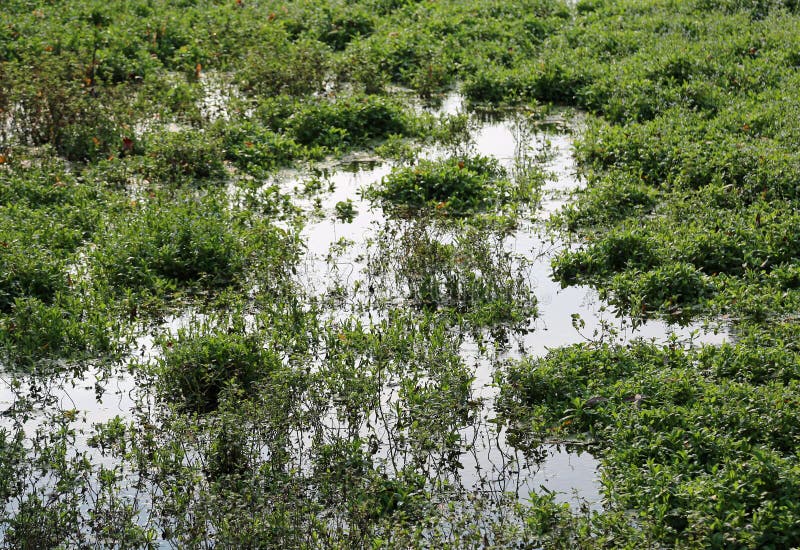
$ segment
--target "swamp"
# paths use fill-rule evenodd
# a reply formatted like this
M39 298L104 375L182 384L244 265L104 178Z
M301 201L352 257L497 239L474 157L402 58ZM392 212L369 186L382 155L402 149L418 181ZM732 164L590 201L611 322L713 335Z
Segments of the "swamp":
M0 19L0 548L793 548L800 542L800 2L785 0L1 0Z

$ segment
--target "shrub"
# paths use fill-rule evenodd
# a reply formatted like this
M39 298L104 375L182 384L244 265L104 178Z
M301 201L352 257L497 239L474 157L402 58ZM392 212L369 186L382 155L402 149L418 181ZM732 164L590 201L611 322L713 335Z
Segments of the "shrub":
M450 215L463 216L499 205L507 198L511 187L505 171L496 160L488 157L478 156L474 157L450 158L443 160L420 160L415 166L394 168L390 175L384 177L379 188L375 189L374 193L388 207L405 209L411 211L429 208L441 210Z
M287 122L287 128L291 136L299 143L305 145L318 145L334 148L344 145L352 146L365 144L374 139L385 138L394 134L408 134L413 131L412 120L406 113L404 108L394 101L378 96L367 95L363 96L355 95L328 102L310 102L301 106Z
M658 191L644 183L638 178L625 171L617 170L593 179L591 185L579 191L580 195L580 207L571 202L553 218L553 224L563 223L568 231L577 232L603 228L627 219L639 219L652 212L657 203Z
M15 300L7 315L0 322L0 346L4 360L12 367L28 368L38 363L67 360L78 361L92 358L99 363L116 361L121 343L116 340L120 335L111 330L111 312L103 304L96 301L94 296L59 294L50 299L54 303L46 303L35 297L20 297ZM63 369L63 363L57 363L58 369Z
M304 96L323 91L329 63L330 51L326 45L316 40L305 38L292 43L287 36L271 30L264 38L262 42L250 49L244 63L244 67L238 75L244 90L255 96L266 96L284 94L296 96Z
M181 198L177 200L157 199L152 203L131 205L131 210L112 222L114 230L107 228L107 238L93 253L93 261L98 273L105 277L119 292L125 289L144 289L155 290L163 286L187 286L198 285L204 288L217 288L232 284L245 266L245 248L234 229L234 221L220 197L211 195L203 199Z
M288 164L294 159L302 156L303 152L301 148L292 138L285 135L271 130L254 121L244 121L236 123L218 123L214 131L221 136L221 146L224 151L226 159L231 161L239 168L255 173L262 173Z
M64 261L53 257L47 250L17 241L16 243L0 243L0 291L0 311L9 312L18 297L34 297L46 303L51 303L57 292L67 290L67 276Z
M221 141L207 132L196 130L183 130L176 132L164 132L148 136L146 149L148 157L146 173L149 178L161 182L179 185L186 183L193 183L199 180L221 180L225 173L223 161L224 153Z
M554 277L562 282L562 285L573 284L580 281L597 283L617 271L634 268L645 269L654 265L657 259L657 250L654 250L654 243L646 232L634 230L620 229L581 249L563 252L552 261Z
M180 331L176 339L163 340L161 344L164 355L155 367L163 400L176 404L179 410L187 412L206 413L216 410L225 391L241 392L244 396L253 396L259 385L281 367L280 357L267 349L257 335L242 333L242 326L228 331L207 326L200 329Z
M712 296L715 286L711 279L690 264L676 262L666 264L644 272L630 270L621 272L612 277L608 286L612 294L612 302L619 306L621 310L637 315L648 316L655 312L669 314L668 320L675 322L684 322L693 316L703 306L703 300Z
M414 220L400 232L391 234L390 242L373 261L375 293L390 295L405 294L411 305L422 310L443 312L456 322L464 321L472 326L494 328L505 326L520 327L536 314L536 297L529 292L526 267L523 261L503 251L502 237L496 234L488 235L468 225L453 224L448 227L452 234L444 230L436 219L423 218Z
M373 31L375 24L372 15L362 8L348 6L343 9L341 7L328 13L327 24L319 31L319 40L327 44L335 51L342 51L355 37L366 37Z

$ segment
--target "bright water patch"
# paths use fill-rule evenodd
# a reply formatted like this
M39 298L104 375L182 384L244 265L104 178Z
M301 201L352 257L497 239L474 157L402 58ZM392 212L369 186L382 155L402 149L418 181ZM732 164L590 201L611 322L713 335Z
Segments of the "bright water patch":
M542 190L540 207L496 243L497 253L509 255L502 272L523 280L538 309L524 332L507 331L501 340L474 334L448 335L456 347L459 368L463 367L470 382L462 401L466 409L446 426L453 434L447 445L431 449L422 462L429 482L460 494L511 494L522 503L536 493L553 492L557 501L598 509L603 504L597 477L599 461L582 447L547 444L525 453L508 445L504 426L497 422L493 405L498 392L494 382L496 372L507 362L524 356L541 357L551 348L598 339L623 343L639 337L677 345L717 344L726 340L725 331L696 325L676 328L656 320L635 327L625 317L616 317L589 287L562 288L551 278L550 257L564 245L543 229L541 221L564 204L568 192L581 184L571 154L571 136L563 120L557 117L542 122L522 114L507 120L477 123L469 153L494 157L513 175L522 157L553 174ZM343 323L354 317L373 329L386 319L390 310L411 308L407 288L395 282L382 289L373 288L375 261L387 249L386 239L401 238L414 222L387 219L382 210L363 198L362 190L390 174L394 164L368 156L353 155L345 161L311 173L288 171L273 177L266 185L279 184L310 217L301 234L306 250L296 277L307 293L329 305L330 323ZM142 413L148 418L152 397L142 390L133 374L123 367L110 375L89 369L75 379L54 380L39 404L67 417L80 432L76 438L77 452L88 452L95 463L113 467L113 459L99 454L86 444L93 425L121 416L127 423ZM403 391L436 397L432 379L415 371L417 389L407 385L401 365L380 380L376 409L363 424L353 427L339 416L338 394L319 420L323 431L335 439L356 428L358 436L375 447L372 460L386 475L395 476L419 459L403 440L410 431L398 406ZM146 332L132 349L132 363L156 360L160 352L152 333L176 334L179 328L200 323L203 316L188 312L166 320L161 327ZM0 406L5 412L1 425L11 427L14 408L21 404L11 376L5 376L0 391ZM314 445L309 433L298 433L290 448L302 470ZM429 241L447 245L457 242L459 235L432 227L418 229ZM446 98L441 109L450 115L464 109L457 95ZM336 206L349 201L354 212L350 221L341 218ZM25 429L34 430L43 414L33 410ZM448 152L433 149L422 156L437 159ZM355 376L365 375L355 367Z
M495 370L506 360L527 356L543 356L549 349L584 341L603 340L620 343L642 338L675 345L719 344L727 339L723 330L698 324L677 328L655 319L637 326L608 310L595 291L587 287L562 288L551 278L550 257L564 245L545 232L539 219L531 219L506 238L502 246L515 257L537 300L538 312L527 332L511 335L509 341L496 352L487 354L485 347L467 338L461 346L462 360L473 368L472 398L480 404L474 422L459 429L462 449L456 471L447 469L446 480L469 491L514 493L523 502L532 492L555 492L557 500L596 508L601 505L596 458L585 450L546 444L527 457L507 444L503 427L494 422L493 401L497 393L493 380ZM318 217L303 230L307 250L301 275L309 289L321 296L339 294L346 300L340 313L360 300L363 319L368 323L382 318L383 313L374 307L367 262L380 246L379 239L391 222L378 207L362 198L362 191L391 172L392 163L368 160L331 168L322 181L330 190L304 202L306 209ZM553 176L545 183L541 208L534 217L546 217L564 204L567 193L581 184L571 154L571 137L562 118L553 118L540 127L557 128L559 132L539 131L528 120L514 119L481 123L473 135L472 152L493 157L511 171L522 154L533 152ZM357 213L349 224L336 219L335 204L350 200ZM280 183L285 192L303 188L305 176L291 174ZM463 109L457 95L444 100L441 113L454 114ZM392 425L375 430L382 449L379 456L385 453ZM391 388L383 393L381 404L389 410L398 397ZM399 308L405 303L404 288L395 288L394 304ZM437 236L443 242L453 242L445 235ZM434 157L444 152L428 153Z

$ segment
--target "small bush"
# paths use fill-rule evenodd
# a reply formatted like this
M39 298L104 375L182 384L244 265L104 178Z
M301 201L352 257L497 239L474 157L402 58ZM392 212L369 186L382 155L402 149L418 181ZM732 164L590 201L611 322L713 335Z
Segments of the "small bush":
M253 47L245 59L245 66L239 74L241 83L245 91L255 96L266 96L284 94L303 96L323 91L329 63L330 50L325 43L306 38L292 43L286 36L270 33L263 42Z
M440 311L449 315L451 319L462 320L478 327L520 326L536 314L536 297L529 291L526 268L518 259L503 251L502 237L488 235L468 226L458 227L450 237L453 242L441 242L449 239L436 231L437 219L414 219L405 230L398 234L391 233L391 243L374 262L376 293L392 296L403 293L414 307L427 311Z
M612 301L624 311L630 312L634 315L642 315L647 316L653 313L668 314L671 321L682 322L690 318L701 305L703 300L713 295L714 285L710 279L691 264L677 263L668 263L643 273L630 270L619 273L610 280L609 287L613 295Z
M185 130L177 132L165 132L155 135L148 136L146 149L148 157L146 173L150 179L161 182L180 185L186 183L192 183L198 180L219 180L224 176L225 170L223 162L224 154L221 141L206 132L194 130Z
M215 132L221 136L221 145L224 151L226 159L232 162L239 168L255 173L261 173L272 170L278 167L287 165L293 160L303 155L302 149L292 138L285 135L271 130L253 121L244 121L237 123L220 123L215 128Z
M597 282L617 271L631 268L646 269L655 264L657 258L653 241L644 232L632 230L619 230L612 234L605 236L597 242L578 250L572 251L564 251L553 262L554 277L565 285L581 281L587 282L592 281Z
M658 194L657 190L645 184L638 178L632 177L626 172L615 171L593 180L591 185L580 191L580 207L573 203L567 205L554 219L555 223L564 223L569 231L575 232L595 228L601 228L631 218L639 218L650 213L656 206Z
M219 197L210 196L204 199L183 198L173 202L167 200L132 206L130 211L114 222L114 229L109 228L108 237L93 253L94 266L119 291L125 289L147 289L154 290L163 286L186 286L199 285L205 288L218 288L231 284L241 273L245 263L244 247L233 227L233 219Z
M413 129L412 122L404 108L394 101L377 96L350 96L329 102L314 102L301 106L287 122L288 131L298 143L308 146L317 145L334 148L344 145L352 146L365 144L374 139L385 138L394 134L409 134Z
M54 258L48 251L37 246L23 245L19 242L12 244L6 242L4 247L0 242L0 311L7 312L12 308L16 299L23 297L34 297L46 303L50 303L58 291L67 290L67 279L64 261Z
M395 168L390 175L383 178L380 188L375 190L375 194L387 206L409 210L418 210L428 208L437 209L449 215L463 216L499 205L508 197L510 185L505 171L496 160L488 157L478 156L474 157L454 158L437 161L421 160L415 166Z
M45 55L8 64L6 70L6 92L0 92L0 98L5 95L9 105L14 105L16 109L0 112L4 121L13 132L14 140L20 143L32 145L50 144L61 154L70 160L83 162L96 160L120 152L123 127L131 123L133 116L121 109L120 96L131 93L124 85L100 87L87 77L79 60L70 57Z
M334 51L342 51L355 37L366 37L373 31L375 24L373 16L364 9L352 8L343 10L340 8L330 14L329 22L320 33L319 39L330 46Z
M216 410L225 390L240 391L246 396L252 396L260 383L281 367L280 357L264 348L262 341L255 335L248 335L240 332L241 328L230 331L205 327L198 330L180 332L175 340L162 341L161 345L164 356L155 367L163 399L176 405L180 411L206 413Z
M82 361L90 358L98 362L113 362L119 357L118 353L121 346L119 334L112 330L112 311L92 295L60 293L51 298L51 303L46 303L36 297L20 297L15 300L7 314L0 319L0 347L3 359L11 367L29 368L34 365L63 360ZM58 368L63 368L63 363L58 363Z

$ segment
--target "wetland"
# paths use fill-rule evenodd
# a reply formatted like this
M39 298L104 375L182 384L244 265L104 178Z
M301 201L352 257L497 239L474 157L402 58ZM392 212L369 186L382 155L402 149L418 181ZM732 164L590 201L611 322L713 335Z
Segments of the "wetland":
M800 544L799 364L800 234L798 219L800 16L795 2L727 0L607 2L602 0L491 2L201 0L51 1L7 0L0 9L0 494L0 546L10 548L493 548L792 547Z

